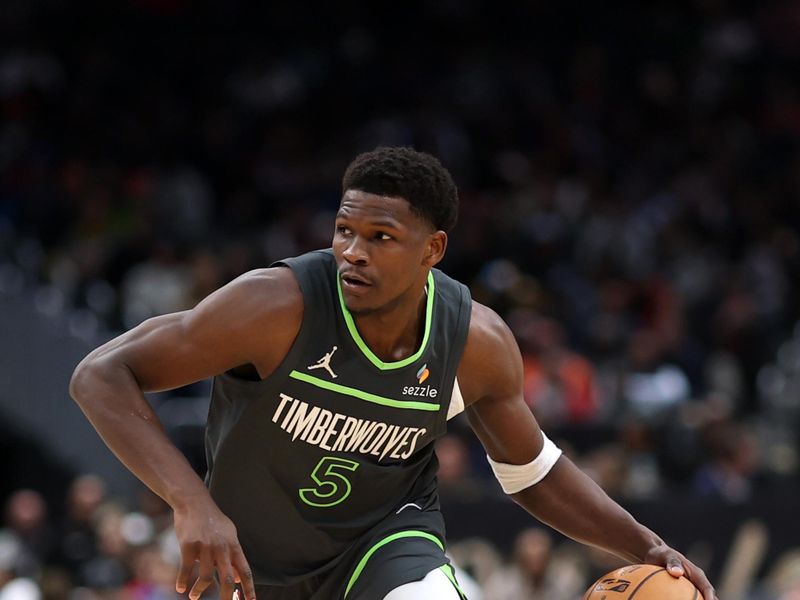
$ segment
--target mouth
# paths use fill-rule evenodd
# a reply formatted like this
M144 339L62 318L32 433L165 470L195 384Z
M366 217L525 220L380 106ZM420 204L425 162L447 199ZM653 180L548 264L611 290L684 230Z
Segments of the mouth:
M371 286L373 284L368 279L354 272L345 272L340 274L341 281L343 286L353 290L362 290Z

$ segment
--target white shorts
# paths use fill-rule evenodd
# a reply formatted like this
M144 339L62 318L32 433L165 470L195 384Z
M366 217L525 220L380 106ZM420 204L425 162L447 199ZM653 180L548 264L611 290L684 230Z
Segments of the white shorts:
M385 600L460 600L460 597L453 584L444 573L440 567L429 572L422 580L408 583L396 588L383 598Z

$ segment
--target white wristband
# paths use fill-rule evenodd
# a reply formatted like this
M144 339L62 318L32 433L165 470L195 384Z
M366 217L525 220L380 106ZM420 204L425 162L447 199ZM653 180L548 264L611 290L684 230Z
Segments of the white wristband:
M493 471L503 490L507 494L514 494L541 481L549 472L563 453L542 431L544 444L538 456L531 462L521 465L515 465L496 462L487 455L487 459Z

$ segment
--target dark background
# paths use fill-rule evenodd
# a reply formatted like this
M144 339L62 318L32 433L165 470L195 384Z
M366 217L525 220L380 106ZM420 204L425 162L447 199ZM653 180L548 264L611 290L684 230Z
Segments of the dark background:
M100 596L138 585L164 597L156 567L136 567L169 524L162 507L144 496L87 427L65 391L72 368L90 348L153 315L187 308L237 275L284 257L329 244L343 170L357 153L382 145L410 145L438 156L458 183L462 213L442 268L506 318L520 341L526 368L526 399L550 435L610 493L725 584L731 572L752 572L757 582L741 584L741 598L787 598L800 577L778 560L797 544L798 426L800 379L800 2L615 2L261 3L152 0L120 3L4 2L0 14L0 362L0 501L6 501L5 528L14 557L28 549L30 565L6 570L31 577L46 595L64 597L79 587ZM479 535L505 556L520 529L534 523L501 497L471 432L458 420L440 449L442 490L453 544ZM207 383L151 397L172 436L202 473L202 430ZM106 484L100 502L79 519L67 490L75 475L97 472ZM755 558L749 568L731 566L735 535L749 521L765 526L766 545L750 542ZM133 512L145 513L156 530L145 543L130 535L114 547L114 527ZM581 567L586 584L609 563L553 538ZM63 547L69 527L80 529L90 550L80 560Z

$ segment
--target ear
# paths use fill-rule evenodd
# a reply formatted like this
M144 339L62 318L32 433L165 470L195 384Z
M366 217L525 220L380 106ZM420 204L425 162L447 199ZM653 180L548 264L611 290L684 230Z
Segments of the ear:
M444 256L446 250L448 238L446 232L439 230L429 235L423 258L423 265L429 268L433 267L441 261Z

